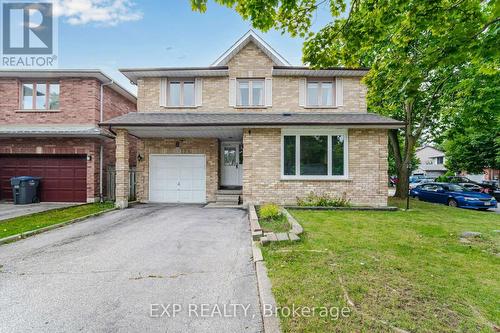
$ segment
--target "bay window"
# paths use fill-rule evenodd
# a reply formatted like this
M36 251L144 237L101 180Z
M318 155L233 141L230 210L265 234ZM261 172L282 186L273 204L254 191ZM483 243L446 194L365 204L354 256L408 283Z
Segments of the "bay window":
M284 130L282 134L282 179L345 179L347 176L347 130L322 131L312 130Z
M59 110L59 96L60 92L59 83L39 81L40 82L25 82L22 84L21 95L22 93L21 104L21 108L24 110Z

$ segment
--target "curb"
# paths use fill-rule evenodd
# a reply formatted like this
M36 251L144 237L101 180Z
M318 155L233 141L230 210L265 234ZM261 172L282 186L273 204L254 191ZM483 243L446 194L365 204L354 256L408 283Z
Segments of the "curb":
M274 310L278 308L271 288L272 284L267 274L267 269L262 256L262 253L256 242L253 242L252 247L253 255L253 259L256 271L258 292L259 294L259 298L263 323L264 333L281 333L280 322L274 311L272 316L264 316L264 304Z
M334 207L312 206L285 206L285 208L297 210L321 210L325 211L329 210L350 211L396 211L400 210L396 207L390 207L392 206L384 207L371 207L367 206L365 207L361 206L357 207Z
M80 217L67 221L41 228L14 235L3 238L0 239L0 245L1 245L23 239L45 232L62 227L68 225L88 219L88 218L98 216L115 210L118 208L113 208L106 210L84 216Z

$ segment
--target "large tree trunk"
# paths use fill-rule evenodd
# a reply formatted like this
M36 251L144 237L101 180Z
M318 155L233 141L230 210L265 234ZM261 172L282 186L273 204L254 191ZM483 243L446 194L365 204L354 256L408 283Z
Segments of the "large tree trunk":
M400 166L397 166L398 180L397 184L396 185L396 191L394 197L401 198L405 199L408 195L409 189L409 181L408 183L409 171L407 165L404 165L407 163L405 163Z
M396 191L394 197L406 199L409 193L409 184L408 180L409 174L409 163L411 163L412 151L414 144L414 139L410 136L405 136L406 139L404 144L403 153L399 143L398 134L397 130L391 130L389 133L389 142L394 154L395 164L397 172L398 180L396 187Z

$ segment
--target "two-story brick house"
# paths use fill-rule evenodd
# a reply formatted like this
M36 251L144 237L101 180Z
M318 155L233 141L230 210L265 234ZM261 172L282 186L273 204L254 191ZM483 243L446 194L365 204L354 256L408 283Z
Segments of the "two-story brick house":
M360 81L368 69L336 68L317 70L292 66L253 31L249 31L208 68L159 68L125 69L121 72L138 86L138 112L118 117L102 123L117 133L117 206L126 207L128 134L141 139L138 144L137 184L139 200L149 202L179 202L200 203L223 200L225 195L242 194L243 202L262 202L293 203L311 191L349 197L354 204L387 205L387 129L402 127L401 122L366 112L366 86Z
M0 200L12 200L10 178L14 176L28 175L42 177L40 201L57 202L94 202L106 194L106 169L115 163L115 148L114 133L97 125L101 122L136 110L136 97L98 70L40 70L19 71L0 71ZM135 150L133 156L127 165L135 166ZM130 138L132 151L136 145Z

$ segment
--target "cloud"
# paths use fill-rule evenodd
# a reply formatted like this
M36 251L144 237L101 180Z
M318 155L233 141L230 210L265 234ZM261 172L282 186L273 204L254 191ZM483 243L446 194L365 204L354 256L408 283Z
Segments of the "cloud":
M95 23L110 26L114 26L122 22L135 21L142 19L143 15L141 11L135 9L135 3L130 0L54 0L54 15L66 18L66 22L72 25L82 25L90 23Z

